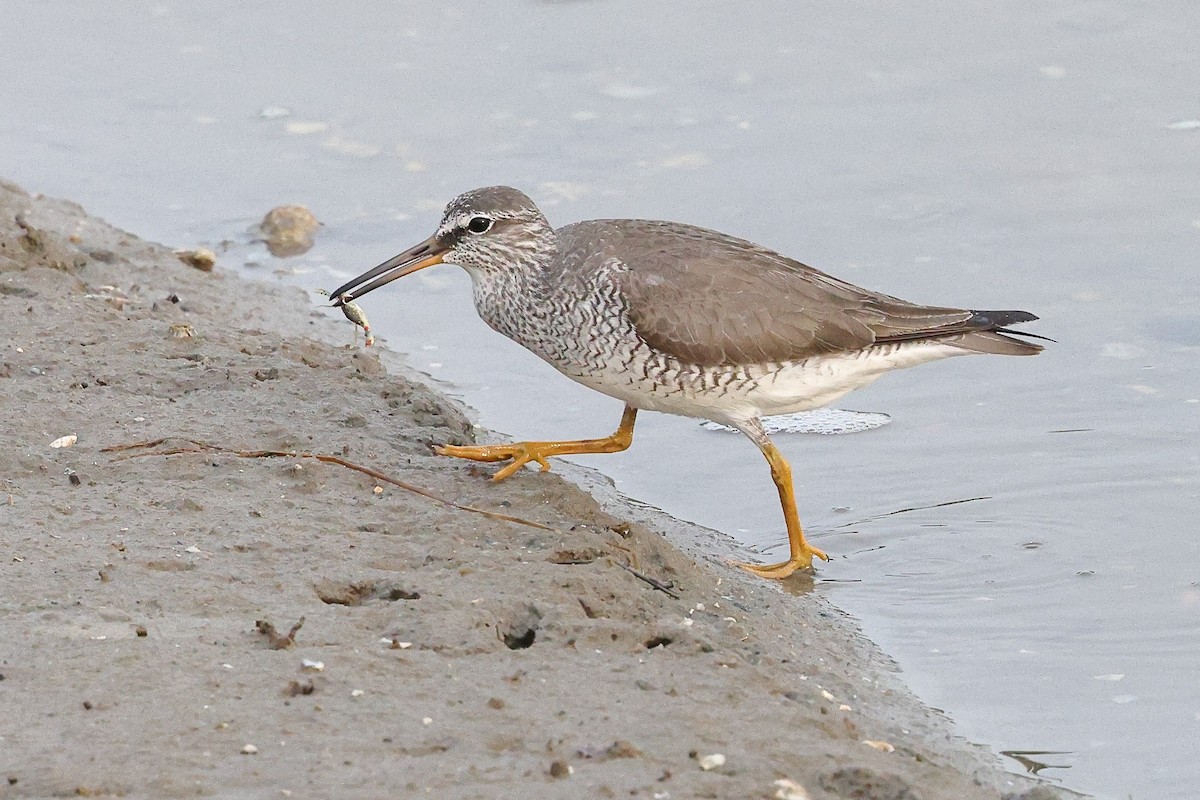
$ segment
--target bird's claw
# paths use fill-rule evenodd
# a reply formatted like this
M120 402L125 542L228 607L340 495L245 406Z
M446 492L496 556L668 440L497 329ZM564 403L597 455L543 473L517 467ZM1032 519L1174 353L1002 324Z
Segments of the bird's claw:
M792 555L785 561L767 565L744 562L732 562L738 567L764 578L781 580L787 578L796 572L802 570L811 570L813 566L813 556L827 562L830 558L821 550L806 544L799 552Z
M517 442L509 444L466 446L444 445L435 447L434 452L438 454L484 462L511 461L494 475L492 480L501 481L511 476L531 461L538 463L541 472L550 471L550 466L540 442Z

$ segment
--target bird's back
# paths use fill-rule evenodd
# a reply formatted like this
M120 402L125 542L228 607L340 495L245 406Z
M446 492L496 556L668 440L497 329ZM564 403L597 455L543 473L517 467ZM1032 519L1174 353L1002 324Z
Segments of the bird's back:
M648 220L614 219L582 222L559 229L558 281L567 291L595 291L597 282L614 285L615 295L639 337L653 347L684 362L706 366L800 361L814 356L854 352L880 344L936 338L969 350L1014 355L1039 353L1041 346L1011 338L1002 328L1037 318L1019 310L983 312L957 308L919 305L858 287L762 246L732 236L686 224Z

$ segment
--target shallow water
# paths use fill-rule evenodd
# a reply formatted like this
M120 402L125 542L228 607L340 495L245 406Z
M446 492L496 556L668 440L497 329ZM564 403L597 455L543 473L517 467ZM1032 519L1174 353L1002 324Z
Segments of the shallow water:
M263 278L327 288L429 235L444 202L463 189L504 181L528 190L556 224L597 216L651 216L690 221L762 242L857 283L914 300L986 308L1028 308L1044 318L1030 328L1060 340L1037 359L963 358L890 376L842 401L844 407L891 414L891 425L851 436L779 436L796 472L802 519L834 560L821 568L819 589L860 618L925 700L950 712L964 735L1003 751L1048 751L1042 776L1109 798L1191 798L1200 778L1200 432L1200 140L1195 11L1190 3L1000 3L986 9L931 2L817 5L682 3L581 2L363 5L163 3L115 7L63 1L9 6L7 47L0 57L0 173L39 191L70 197L138 234L183 246L239 240L221 263ZM604 435L616 427L621 405L576 386L485 327L473 314L466 277L451 269L427 270L364 301L377 331L421 369L455 386L487 426L525 437ZM623 492L766 549L784 543L776 496L761 457L749 442L681 419L644 414L628 453L577 459L607 472ZM273 205L305 202L326 224L311 254L281 263L246 242L245 230Z

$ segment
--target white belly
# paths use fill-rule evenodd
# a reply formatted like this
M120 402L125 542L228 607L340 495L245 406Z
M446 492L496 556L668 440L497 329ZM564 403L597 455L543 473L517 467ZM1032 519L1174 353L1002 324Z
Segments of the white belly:
M568 377L636 408L701 418L727 423L764 416L799 412L823 406L893 370L909 367L971 352L958 347L933 341L925 341L881 346L849 354L814 357L799 363L752 365L713 380L711 369L702 379L699 368L681 365L648 379L642 371L611 370L580 376L564 369Z

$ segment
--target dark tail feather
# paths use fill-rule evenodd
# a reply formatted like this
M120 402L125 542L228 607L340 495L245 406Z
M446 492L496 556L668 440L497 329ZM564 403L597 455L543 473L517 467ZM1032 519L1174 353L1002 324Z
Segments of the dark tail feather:
M995 330L1022 323L1038 320L1037 316L1029 312L1013 310L995 311L984 311L972 310L972 315L967 324L974 328L990 330Z
M950 342L964 349L981 353L1004 355L1034 355L1044 350L1043 346L1023 339L1034 339L1053 342L1050 338L1031 333L1011 329L1006 326L1037 320L1037 316L1027 312L1010 310L1008 311L973 311L973 317L969 320L968 325L981 329L974 332L964 334L960 337L952 337Z

